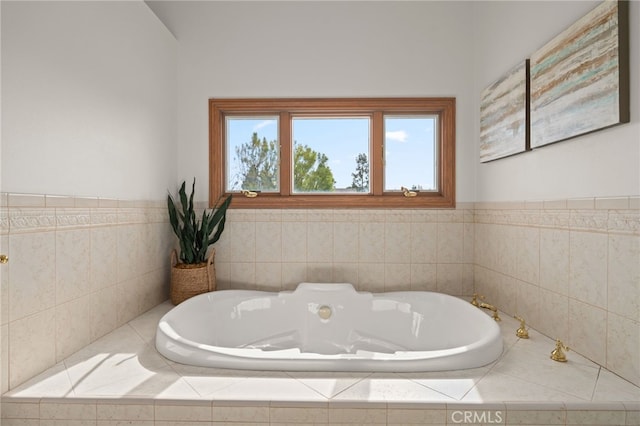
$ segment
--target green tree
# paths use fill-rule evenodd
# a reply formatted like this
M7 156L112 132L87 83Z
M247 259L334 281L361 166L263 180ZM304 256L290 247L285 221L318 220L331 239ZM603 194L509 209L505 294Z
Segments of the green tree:
M272 191L278 189L278 154L277 143L275 140L269 141L265 138L260 139L255 131L250 141L241 145L236 147L235 151L237 164L239 169L233 189L240 189L264 191Z
M356 168L355 172L351 174L352 176L352 184L350 188L354 189L358 192L367 192L369 189L369 165L366 153L359 153L356 158Z
M335 189L335 182L332 171L327 164L328 158L325 154L315 151L306 145L300 145L296 143L294 151L294 190L297 192L329 192Z
M261 140L255 131L250 141L235 148L235 159L238 169L233 189L240 189L264 191L278 190L279 161L278 154L278 145L276 140L268 141L264 136ZM325 154L315 151L306 145L300 145L296 143L294 151L294 189L298 192L326 192L335 190L335 182L332 171L328 165L328 158Z

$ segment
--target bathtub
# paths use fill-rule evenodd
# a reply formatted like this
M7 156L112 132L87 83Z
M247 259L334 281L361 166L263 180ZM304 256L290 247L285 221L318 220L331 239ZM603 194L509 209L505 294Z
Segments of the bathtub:
M373 371L396 372L457 370L483 366L496 360L502 352L502 339L498 325L487 314L465 301L442 293L412 291L379 293L357 292L351 284L331 284L301 283L295 291L269 292L242 290L222 290L195 296L178 305L161 318L157 327L156 347L162 355L176 362L195 366L240 369L296 371Z

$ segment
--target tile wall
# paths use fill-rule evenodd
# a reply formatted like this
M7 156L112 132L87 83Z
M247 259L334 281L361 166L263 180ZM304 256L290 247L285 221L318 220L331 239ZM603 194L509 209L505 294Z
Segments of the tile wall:
M475 289L501 310L524 317L531 326L553 338L560 338L574 350L640 386L640 201L637 197L581 199L526 203L477 203L475 211Z
M4 402L5 416L2 423L8 426L83 425L117 426L122 425L149 426L213 426L224 425L247 426L321 425L352 426L374 425L397 426L423 425L440 426L461 424L474 425L572 425L595 425L626 426L637 425L640 413L636 406L626 411L611 405L548 403L544 404L520 403L499 403L478 405L434 403L426 407L420 404L367 402L363 403L308 403L267 402L195 401L170 400L166 401L120 400L79 401L75 402L58 400L44 401Z
M459 203L458 209L452 210L230 210L224 234L216 246L216 271L219 288L245 288L276 291L294 289L299 282L350 282L360 291L433 290L455 295L469 295L473 293L473 271L474 229L472 204Z
M523 315L530 325L551 337L563 338L570 347L638 385L640 378L640 199L630 197L526 203L459 203L455 210L229 210L226 232L216 246L216 271L219 289L244 288L267 290L290 290L303 281L352 283L361 291L427 290L469 296L476 290L506 313ZM95 199L2 194L1 222L2 246L11 259L2 274L2 391L13 387L167 298L168 254L174 241L166 217L164 202L150 203Z
M2 275L0 332L1 336L2 393L60 361L74 352L165 300L168 294L169 251L173 243L164 202L144 202L2 193L0 197L0 234L2 251L10 257L9 263L3 266Z

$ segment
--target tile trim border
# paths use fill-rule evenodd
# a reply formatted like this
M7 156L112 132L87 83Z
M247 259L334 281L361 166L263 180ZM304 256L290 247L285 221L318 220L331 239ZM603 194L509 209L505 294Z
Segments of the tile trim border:
M538 202L476 202L474 208L474 223L504 225L527 226L545 228L552 228L579 231L622 234L640 235L640 197L632 196L628 197L609 197L580 199L554 200Z
M498 201L484 202L480 201L473 203L471 208L478 210L640 210L640 195L634 195L630 196L600 197L541 200L503 201Z
M0 193L0 234L5 235L13 233L34 232L42 232L102 226L111 226L132 224L161 223L168 222L168 218L165 201L151 200L121 200L93 197L78 197L51 195Z

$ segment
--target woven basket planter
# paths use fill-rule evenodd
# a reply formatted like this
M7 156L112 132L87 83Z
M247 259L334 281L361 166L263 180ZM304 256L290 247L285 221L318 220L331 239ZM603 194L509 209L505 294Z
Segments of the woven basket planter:
M173 304L176 305L191 297L207 292L214 291L216 286L214 258L215 252L213 248L206 262L197 264L188 264L178 263L176 249L171 252L171 267L170 298Z

